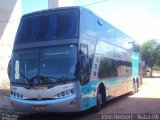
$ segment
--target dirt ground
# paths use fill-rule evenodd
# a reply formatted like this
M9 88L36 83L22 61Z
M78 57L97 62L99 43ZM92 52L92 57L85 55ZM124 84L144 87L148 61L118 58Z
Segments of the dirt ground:
M112 113L129 114L152 114L159 113L160 115L160 82L160 78L143 78L143 84L139 90L139 92L133 95L126 95L116 99L116 100L111 101L101 112L102 113L104 112L109 114Z
M59 120L64 119L64 120L68 119L73 120L77 119L78 120L94 120L109 119L113 118L113 115L134 115L135 116L128 116L131 117L127 119L140 119L142 118L137 118L137 114L141 114L146 115L150 114L153 115L155 115L150 117L155 119L160 119L160 78L143 78L143 84L140 89L139 92L133 95L130 95L128 94L115 99L108 102L104 108L98 113L93 113L91 110L80 113L72 114L53 114L33 115L29 115L24 117L20 117L14 116L16 118L12 120L14 120L18 119L19 120ZM12 117L14 114L11 108L10 102L8 97L3 95L4 96L0 95L0 112L7 112ZM117 117L114 116L116 118L114 119L119 119L119 116Z

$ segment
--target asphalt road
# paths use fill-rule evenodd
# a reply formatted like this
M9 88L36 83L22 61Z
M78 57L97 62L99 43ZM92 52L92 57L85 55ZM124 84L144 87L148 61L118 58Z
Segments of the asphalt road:
M98 113L92 113L94 112L90 110L80 113L75 113L67 114L63 113L59 114L51 113L53 114L43 114L29 115L16 118L19 120L93 120L112 119L134 119L151 119L160 120L160 78L144 78L143 80L143 84L140 89L139 92L133 95L131 95L127 94L115 99L108 102L107 102L106 106L102 108L102 110Z

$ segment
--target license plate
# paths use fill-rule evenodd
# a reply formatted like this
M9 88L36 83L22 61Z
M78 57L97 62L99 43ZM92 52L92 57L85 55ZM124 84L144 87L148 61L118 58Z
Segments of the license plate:
M46 110L46 106L42 105L36 105L35 108L35 110Z

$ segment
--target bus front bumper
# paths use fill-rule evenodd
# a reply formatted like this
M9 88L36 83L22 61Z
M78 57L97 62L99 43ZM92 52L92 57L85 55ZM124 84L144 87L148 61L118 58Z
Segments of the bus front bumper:
M11 103L14 111L18 113L16 114L29 114L36 113L55 112L76 112L81 111L80 103L79 99L75 96L70 96L68 97L62 98L51 100L25 100L19 99L12 97L11 98Z

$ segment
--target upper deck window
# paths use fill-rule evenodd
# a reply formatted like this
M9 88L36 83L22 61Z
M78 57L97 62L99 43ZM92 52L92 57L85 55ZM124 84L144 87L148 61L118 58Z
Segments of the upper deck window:
M25 43L36 42L52 40L62 39L73 38L78 37L78 11L74 10L67 10L65 11L59 11L43 14L34 15L29 17L24 17L21 21L15 42L17 44Z

